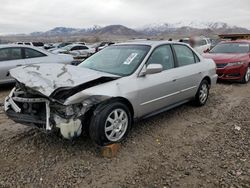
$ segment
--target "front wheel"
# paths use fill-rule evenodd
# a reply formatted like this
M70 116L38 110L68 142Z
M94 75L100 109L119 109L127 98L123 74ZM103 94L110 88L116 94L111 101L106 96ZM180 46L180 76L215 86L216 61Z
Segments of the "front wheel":
M250 67L248 67L245 75L242 80L242 83L248 83L250 78Z
M202 106L206 104L209 94L209 84L207 80L203 80L200 85L197 92L195 97L195 101L194 101L197 106Z
M92 116L90 125L89 130L89 134L92 140L97 144L101 146L114 143L120 142L126 137L131 126L131 114L127 106L120 102L112 102L110 105L110 103L100 107L96 109L96 113L94 112L95 115Z

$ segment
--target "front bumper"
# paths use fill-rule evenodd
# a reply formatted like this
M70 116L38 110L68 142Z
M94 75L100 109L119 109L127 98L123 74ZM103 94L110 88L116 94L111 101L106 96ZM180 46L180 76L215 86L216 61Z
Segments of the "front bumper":
M217 71L218 77L218 79L223 80L242 80L245 75L246 71L247 71L247 67L243 66L245 65L242 65L238 66L228 66L230 67L225 66L224 68L217 68L216 73Z

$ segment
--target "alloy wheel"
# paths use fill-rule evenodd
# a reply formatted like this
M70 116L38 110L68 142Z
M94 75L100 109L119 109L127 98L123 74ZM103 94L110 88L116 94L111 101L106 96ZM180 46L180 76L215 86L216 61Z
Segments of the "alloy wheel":
M128 126L128 116L126 112L122 109L116 109L112 111L108 116L105 123L105 132L106 138L110 141L114 142L118 141L123 137L127 130Z
M201 87L199 95L199 99L202 104L204 104L206 101L208 96L208 92L209 88L208 90L208 85L204 83Z
M250 77L250 67L248 67L245 77L245 81L248 82Z

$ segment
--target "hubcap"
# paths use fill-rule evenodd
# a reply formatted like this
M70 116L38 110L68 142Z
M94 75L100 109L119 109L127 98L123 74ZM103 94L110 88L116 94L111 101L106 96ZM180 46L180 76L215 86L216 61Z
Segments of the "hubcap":
M207 84L203 84L201 87L200 94L199 92L199 97L200 101L202 104L206 102L208 95L208 88Z
M105 123L105 134L108 140L115 142L119 140L123 137L126 132L128 125L128 116L126 112L122 109L116 109L112 111L108 116Z
M245 81L248 82L250 77L250 68L248 66L247 72L245 76Z

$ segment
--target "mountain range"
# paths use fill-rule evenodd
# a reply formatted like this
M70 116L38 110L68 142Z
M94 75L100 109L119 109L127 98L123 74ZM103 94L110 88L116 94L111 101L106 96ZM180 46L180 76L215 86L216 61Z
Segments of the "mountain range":
M190 21L188 22L166 23L151 24L140 27L131 28L121 25L110 25L102 27L103 26L94 25L93 27L85 28L80 28L58 27L52 29L44 32L35 32L28 34L20 34L0 36L0 43L5 43L23 41L38 41L50 43L50 42L67 41L82 41L92 43L107 40L120 41L124 41L137 38L150 39L154 40L167 39L171 38L176 39L193 36L205 36L213 38L217 38L219 34L242 33L250 33L249 29L238 26L232 26L226 23L222 22L206 22Z
M51 37L56 36L70 36L85 35L90 36L94 35L107 36L129 36L133 37L140 36L154 36L177 35L207 35L215 35L225 33L250 33L249 29L237 26L231 26L226 23L222 22L197 22L191 21L189 22L179 22L171 24L169 23L151 24L136 28L129 28L125 26L121 25L111 25L103 27L95 25L95 26L88 28L77 28L57 27L45 32L34 32L29 35L34 36L47 36Z

